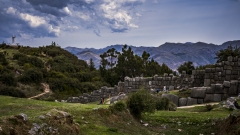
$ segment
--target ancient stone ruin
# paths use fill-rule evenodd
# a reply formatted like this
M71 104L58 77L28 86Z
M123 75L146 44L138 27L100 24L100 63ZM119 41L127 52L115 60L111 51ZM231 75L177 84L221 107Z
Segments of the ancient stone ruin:
M240 58L230 56L227 61L220 62L215 64L215 68L207 68L204 70L194 70L191 76L187 75L184 71L180 76L175 76L172 74L166 74L166 73L162 76L155 75L154 77L137 77L133 78L125 77L124 82L119 82L118 85L113 88L103 87L99 90L96 90L89 94L84 93L81 97L69 97L68 102L79 103L85 103L97 101L100 101L101 98L107 98L111 97L116 96L120 93L126 93L135 92L143 86L148 89L153 91L157 90L163 90L164 85L169 91L174 90L191 89L191 96L187 98L179 98L178 96L170 94L163 94L162 96L168 98L178 106L185 106L194 104L198 104L212 102L218 102L226 99L232 96L237 96L240 91Z

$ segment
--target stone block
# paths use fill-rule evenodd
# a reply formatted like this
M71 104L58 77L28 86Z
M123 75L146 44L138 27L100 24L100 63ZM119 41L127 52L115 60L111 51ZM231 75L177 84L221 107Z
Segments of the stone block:
M205 98L204 99L204 103L214 102L214 94L206 94Z
M226 81L230 81L231 79L231 75L226 75L225 78Z
M206 68L205 71L207 73L211 73L211 68Z
M187 106L194 105L192 104L197 104L197 99L189 97L187 99Z
M228 94L222 94L222 95L221 99L224 100L226 100L228 98Z
M162 97L166 97L167 98L171 101L177 106L179 105L179 97L175 95L171 94L162 94Z
M220 102L222 99L222 94L214 94L214 102Z
M208 88L204 87L194 87L193 89L192 87L191 94L191 98L203 98L201 99L205 98L206 93L206 89Z
M234 75L238 75L238 70L232 70L232 74Z
M229 62L232 62L233 61L233 57L231 56L229 56L228 59Z
M172 90L174 90L174 86L169 86L169 91Z
M231 95L238 95L238 81L236 80L231 80L230 84L231 83L230 89L229 87L228 94Z
M203 104L204 103L204 99L197 99L197 103L199 104Z
M211 87L207 87L206 90L206 94L213 94L215 89L215 85L213 85L215 84L211 85Z
M204 79L204 87L210 86L211 82L211 79Z
M226 70L226 75L231 75L232 73L232 71L230 70Z
M224 81L223 84L223 86L229 88L230 86L230 81Z
M223 70L223 68L221 67L216 67L216 72L222 72Z
M179 106L186 106L187 104L187 98L180 98L179 101Z
M216 94L220 94L224 93L223 85L221 84L216 84L215 87L214 93Z

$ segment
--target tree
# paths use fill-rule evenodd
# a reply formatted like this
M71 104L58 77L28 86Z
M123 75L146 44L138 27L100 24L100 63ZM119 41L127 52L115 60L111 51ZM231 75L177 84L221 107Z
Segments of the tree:
M186 71L187 74L191 75L192 74L192 70L196 69L195 68L193 64L193 62L189 61L188 62L184 62L183 64L179 66L177 70L178 70L179 73L182 73L182 71Z
M92 58L90 58L90 60L89 67L90 71L96 70L95 65Z
M217 59L217 62L226 61L227 61L228 57L231 56L233 57L240 56L240 48L236 46L234 47L232 47L231 45L229 46L225 49L223 49L216 53L216 55L215 59Z

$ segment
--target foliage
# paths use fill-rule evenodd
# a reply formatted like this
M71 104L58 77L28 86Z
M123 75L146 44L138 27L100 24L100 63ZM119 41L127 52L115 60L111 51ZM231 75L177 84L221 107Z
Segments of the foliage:
M141 56L135 55L131 48L126 45L124 45L121 53L117 51L113 48L108 50L108 51L100 55L101 59L101 64L99 68L102 78L107 82L113 86L117 84L119 80L124 82L124 78L127 76L131 77L142 76L148 77L157 74L163 75L165 73L173 73L173 71L165 64L159 65L154 59L150 59L150 54L145 51L143 52Z
M129 109L132 115L137 118L141 118L141 115L144 113L152 113L154 112L156 107L155 103L156 103L153 96L151 96L151 94L146 90L142 89L136 92L131 95L130 96L127 100L127 106Z
M182 71L186 71L186 75L187 74L191 75L192 74L192 70L196 69L195 68L193 64L193 62L189 61L188 62L184 62L183 64L179 66L177 70L178 70L179 73L182 73Z
M2 52L0 52L0 64L3 65L8 65L8 62L6 58L5 59L5 54Z
M24 98L27 96L22 92L20 92L22 91L18 89L18 88L10 86L9 88L9 86L1 85L0 90L0 95L5 95L9 96L18 97Z
M209 104L207 104L206 107L207 110L210 111L214 108L213 105Z
M95 65L92 58L91 58L89 63L89 67L90 71L92 71L96 70Z
M42 70L40 70L37 68L31 68L29 69L23 73L23 75L19 77L19 81L26 84L30 83L34 83L38 84L42 82L43 80L43 75L41 71Z
M125 108L126 110L126 106L124 102L122 101L118 101L118 102L114 104L109 107L112 112L118 111L119 112L123 111Z
M164 98L157 98L156 101L156 109L159 110L168 110L169 108L169 106L170 102L168 98L162 97Z
M10 72L10 73L5 72L2 74L0 74L0 82L5 85L8 86L16 86L16 81L17 83L15 76L14 78L14 74Z
M234 47L230 45L231 46L229 46L225 49L223 49L217 52L216 55L215 59L217 59L217 62L226 61L227 61L229 56L236 57L236 56L240 56L240 48L236 46Z

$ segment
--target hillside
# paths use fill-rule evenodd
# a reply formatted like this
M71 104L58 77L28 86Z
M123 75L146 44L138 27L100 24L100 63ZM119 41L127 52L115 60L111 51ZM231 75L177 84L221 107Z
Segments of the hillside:
M26 46L11 46L4 44L0 44L0 95L6 95L10 96L19 97L29 98L44 92L44 87L49 86L52 92L48 92L39 98L47 100L66 99L70 96L82 95L82 93L86 93L98 89L103 86L107 86L109 85L102 80L98 70L91 69L90 71L89 65L84 61L79 59L74 55L63 49L59 47L54 44L51 45L34 48Z
M160 135L164 134L168 135L187 134L208 134L208 135L212 133L224 135L232 134L233 135L238 132L240 114L239 116L239 111L233 111L222 108L217 105L211 111L207 111L205 106L200 106L192 108L183 108L176 111L157 111L153 114L144 115L143 122L147 124L145 126L131 116L127 110L119 111L112 111L109 109L109 105L97 105L97 103L85 104L77 104L56 102L42 101L9 97L4 96L0 96L1 107L0 114L0 134L10 135L29 134L58 134L62 135L66 134L77 135L96 135L94 134L103 135ZM235 115L228 115L233 114Z
M150 53L151 57L152 58L160 64L164 63L168 65L170 68L175 69L181 65L183 63L187 61L191 61L194 62L194 65L197 66L216 63L215 62L217 61L214 59L216 51L227 48L228 45L236 46L234 45L240 46L240 40L235 40L237 41L230 41L226 42L221 45L209 44L201 42L193 43L166 43L157 47L141 47L131 46L131 47L135 54L140 55L141 55L143 51ZM99 68L100 62L100 57L99 55L111 48L115 48L117 50L121 52L121 47L122 49L123 45L111 45L101 49L87 48L66 47L65 50L69 51L75 55L80 59L88 61L92 58L95 64L95 68Z

